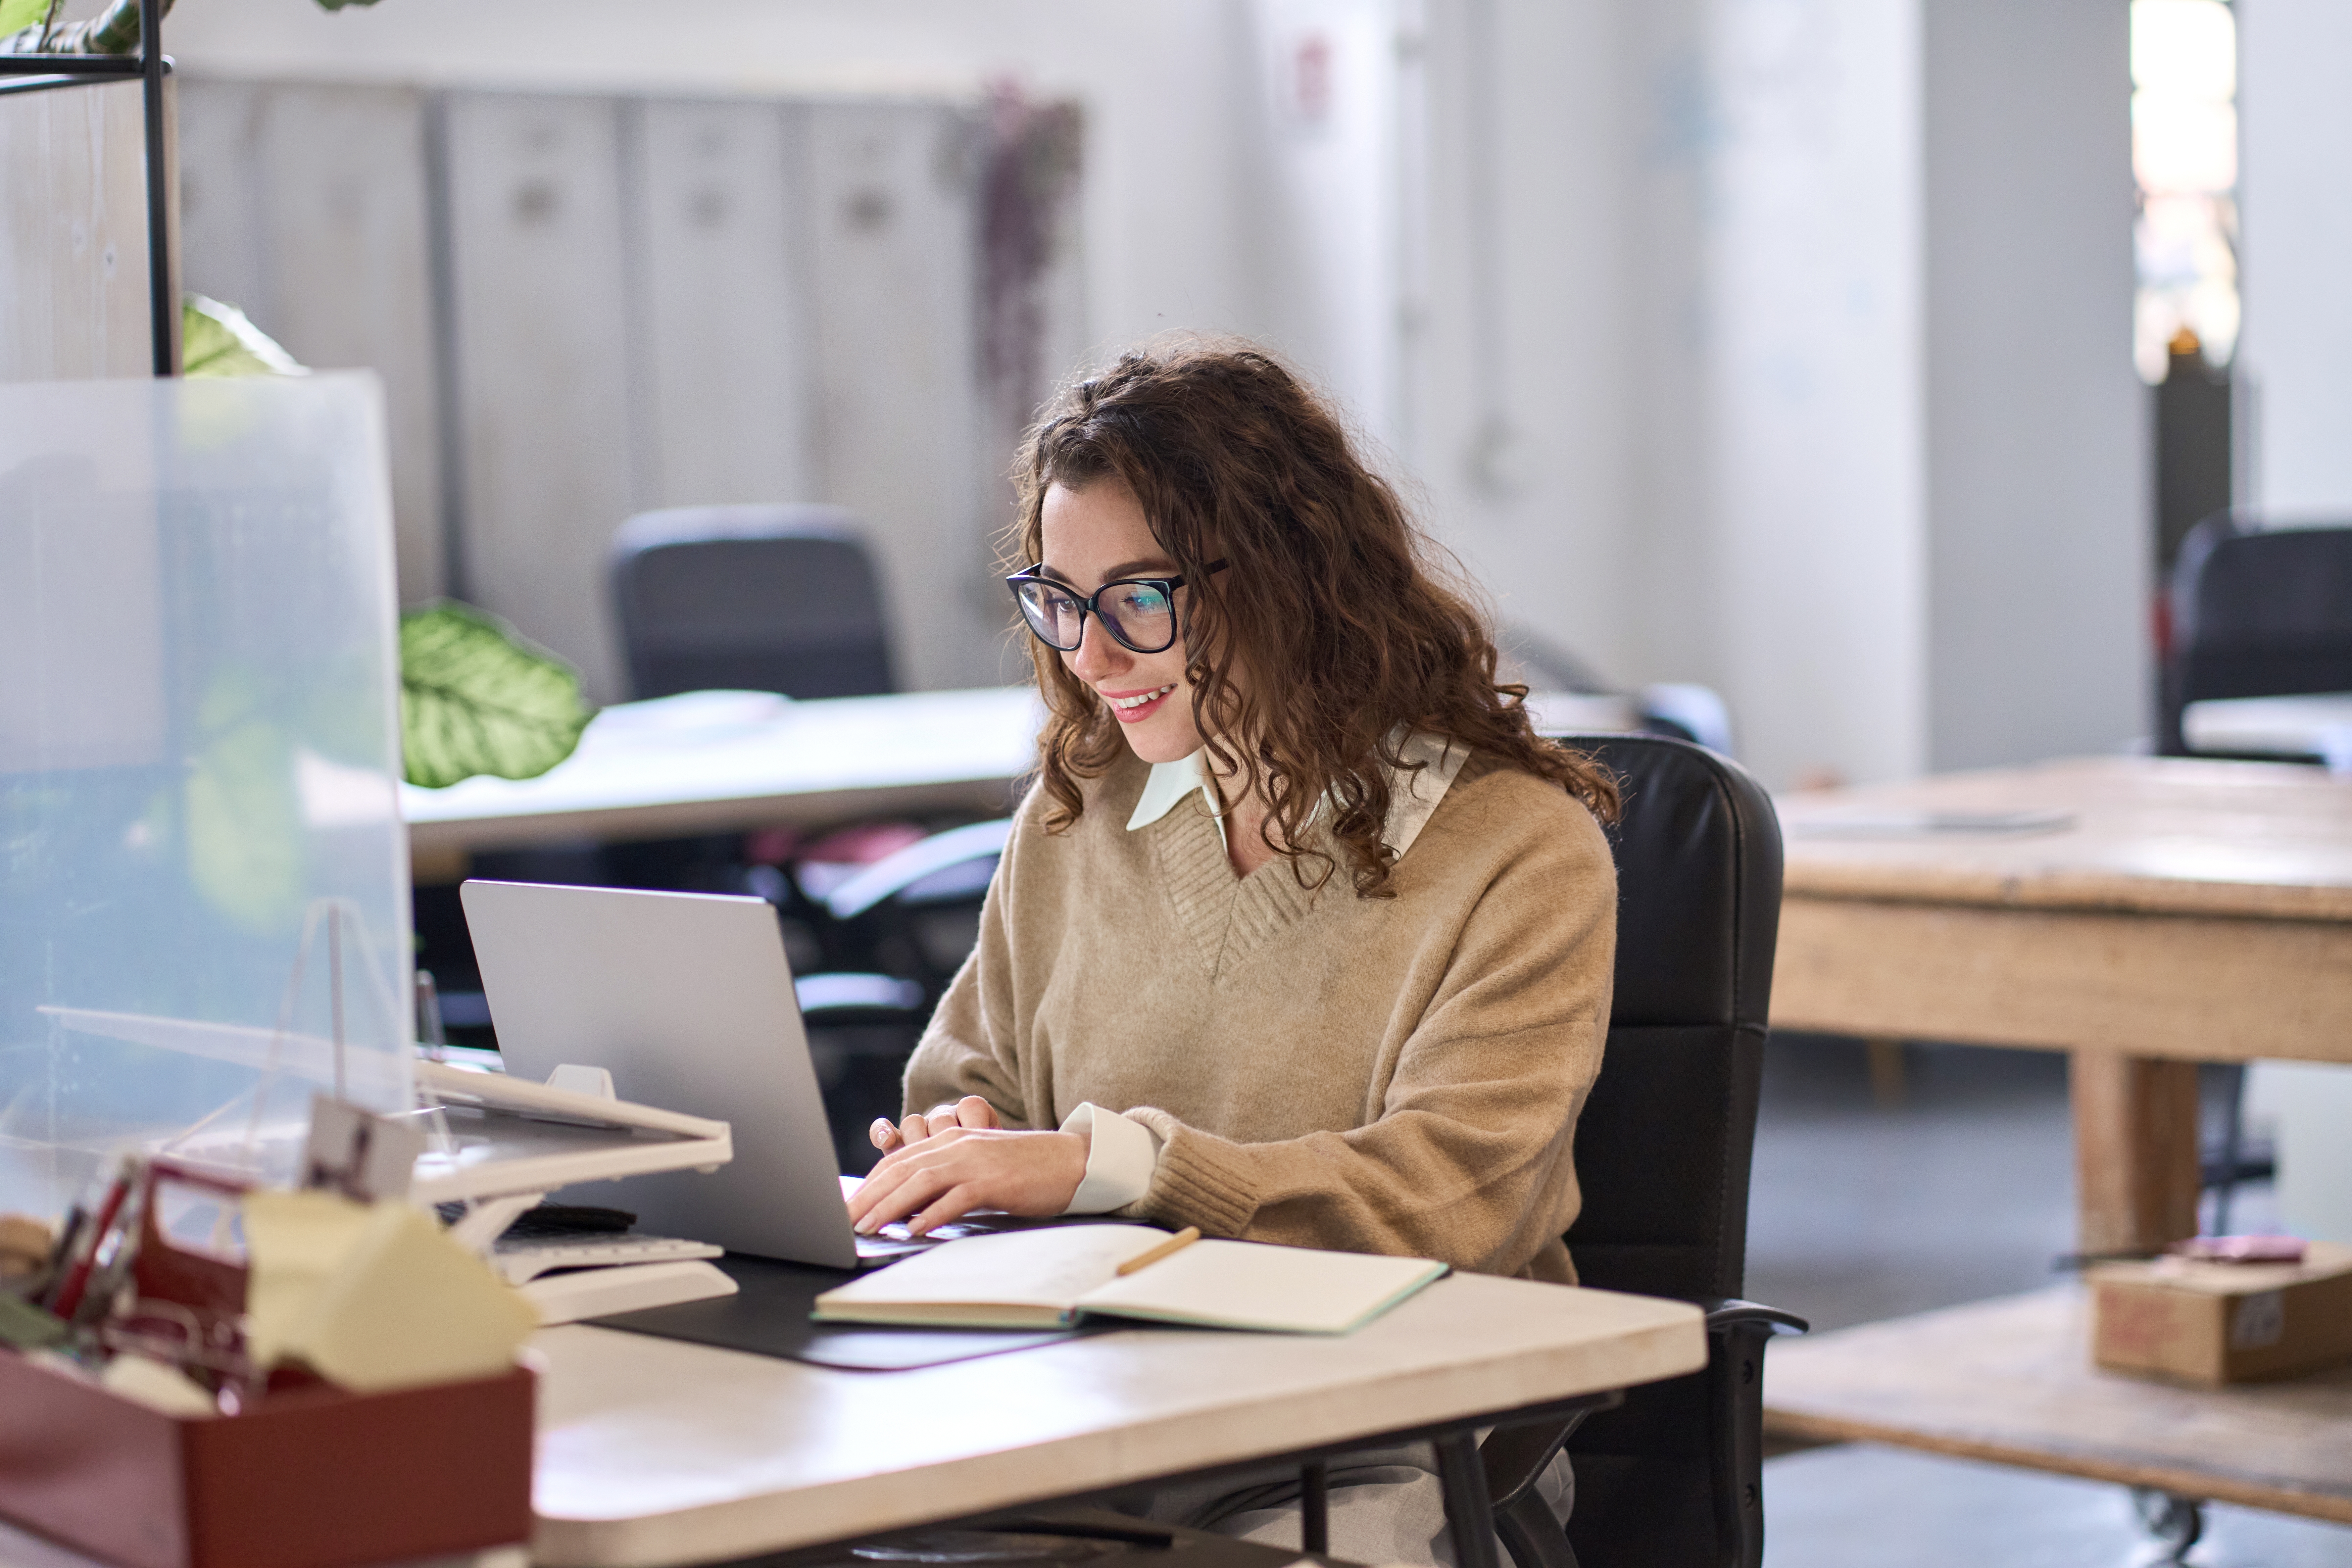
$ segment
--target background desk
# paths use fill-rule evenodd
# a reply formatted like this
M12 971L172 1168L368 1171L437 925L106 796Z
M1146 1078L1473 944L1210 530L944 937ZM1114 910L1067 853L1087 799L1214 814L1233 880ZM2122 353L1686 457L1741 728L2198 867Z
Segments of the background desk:
M2195 1061L2273 1058L2352 1062L2352 782L2305 766L2153 758L2101 758L1945 777L1911 784L1783 796L1788 868L1771 1009L1774 1026L1880 1037L1960 1041L2072 1050L2083 1247L2087 1250L2137 1249L2195 1233L2200 1181ZM2063 824L2033 831L1926 830L1921 813L2063 812Z
M851 1539L1650 1382L1698 1370L1707 1358L1700 1312L1680 1302L1461 1275L1439 1282L1354 1334L1336 1338L1170 1330L1118 1332L906 1373L846 1373L583 1326L542 1331L533 1342L550 1363L541 1398L533 1561L563 1568L620 1568L724 1559Z
M2100 1372L2089 1363L2088 1293L2068 1285L2023 1296L1963 1306L1789 1342L1772 1352L1766 1395L1768 1429L1777 1436L1816 1441L1876 1441L2352 1524L2352 1364L2288 1381L2210 1390L2183 1388Z
M1032 771L1042 709L1028 687L1015 687L803 701L755 692L700 692L606 709L592 721L573 756L539 778L520 782L478 777L439 791L402 786L401 805L421 879L451 873L474 851L579 839L627 840L833 822L854 816L946 810L1010 811L1015 784ZM1529 704L1546 732L1627 731L1639 720L1629 699L1554 692L1531 695Z
M956 809L1008 811L1014 782L1032 769L1040 710L1026 688L991 689L797 702L766 693L708 692L610 708L591 722L575 754L541 777L522 782L478 777L443 790L402 789L402 806L420 873L449 866L472 851L584 838L624 840L743 830L774 825L823 823L865 814Z

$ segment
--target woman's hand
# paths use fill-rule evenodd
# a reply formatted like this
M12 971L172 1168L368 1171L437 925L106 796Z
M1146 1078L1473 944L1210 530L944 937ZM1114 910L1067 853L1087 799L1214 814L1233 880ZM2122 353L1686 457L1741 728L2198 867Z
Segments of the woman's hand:
M952 1128L996 1129L1003 1125L992 1106L980 1096L967 1096L953 1105L939 1105L928 1113L910 1113L896 1127L886 1119L877 1118L868 1131L872 1143L886 1155Z
M1085 1175L1089 1149L1086 1139L1074 1132L1015 1131L940 1122L934 1132L929 1119L909 1117L908 1122L925 1121L927 1133L917 1142L900 1142L866 1178L849 1203L849 1215L858 1233L871 1235L885 1225L905 1218L910 1230L919 1236L980 1207L1028 1216L1053 1216L1066 1208Z

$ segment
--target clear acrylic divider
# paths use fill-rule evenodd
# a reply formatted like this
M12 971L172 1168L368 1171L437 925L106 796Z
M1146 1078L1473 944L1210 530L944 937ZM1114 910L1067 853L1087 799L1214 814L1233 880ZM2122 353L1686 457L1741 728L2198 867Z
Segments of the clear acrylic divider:
M325 1090L376 1110L406 1108L414 1024L406 844L400 817L395 588L381 394L373 375L341 374L305 377L0 384L0 1210L58 1216L115 1152L160 1149L281 1182L289 1177L312 1094Z

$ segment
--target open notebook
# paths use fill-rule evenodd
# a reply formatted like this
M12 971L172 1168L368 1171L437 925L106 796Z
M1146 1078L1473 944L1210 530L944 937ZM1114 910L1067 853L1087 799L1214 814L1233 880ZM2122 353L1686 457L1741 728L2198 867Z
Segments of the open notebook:
M1211 1327L1322 1333L1347 1333L1446 1273L1444 1263L1219 1240L1199 1240L1121 1279L1117 1266L1168 1240L1166 1232L1146 1226L1117 1224L1057 1227L955 1240L819 1295L813 1316L818 1321L1003 1329L1056 1328L1092 1313Z

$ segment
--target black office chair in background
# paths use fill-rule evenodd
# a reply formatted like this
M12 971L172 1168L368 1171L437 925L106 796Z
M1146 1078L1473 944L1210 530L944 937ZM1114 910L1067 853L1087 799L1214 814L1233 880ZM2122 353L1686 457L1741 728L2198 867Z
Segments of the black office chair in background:
M2201 521L2185 538L2168 589L2168 645L2159 651L2158 752L2170 756L2215 755L2190 748L2183 720L2189 705L2201 700L2352 692L2352 525L2256 530L2249 520L2225 511ZM2214 1194L2212 1231L2227 1234L2236 1188L2242 1183L2270 1180L2275 1173L2275 1156L2267 1144L2247 1139L2243 1127L2244 1065L2213 1064L2201 1070L2209 1091L2219 1090L2218 1135L2204 1141L2202 1186ZM2315 754L2306 761L2341 763Z
M1703 1373L1629 1391L1621 1405L1566 1431L1498 1430L1483 1450L1499 1531L1518 1568L1756 1568L1762 1557L1761 1398L1764 1344L1774 1332L1805 1331L1802 1319L1738 1299L1743 1285L1748 1184L1781 885L1781 843L1769 797L1736 763L1694 744L1660 736L1568 737L1615 773L1624 795L1623 818L1610 830L1621 889L1614 999L1602 1068L1578 1125L1575 1158L1584 1205L1566 1239L1585 1286L1695 1300L1707 1310L1711 1362ZM1565 1542L1533 1483L1564 1438L1576 1470L1577 1496Z
M2187 705L2201 700L2352 691L2352 526L2301 527L2253 531L2234 515L2223 512L2199 524L2185 539L2168 586L2169 647L2163 650L2158 743L2162 755L2190 755L2182 720Z
M881 588L856 518L842 508L796 503L677 508L638 514L616 531L609 561L612 591L634 699L646 699L700 689L765 689L801 699L883 694L896 689Z

